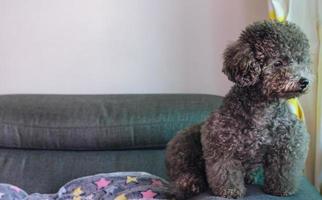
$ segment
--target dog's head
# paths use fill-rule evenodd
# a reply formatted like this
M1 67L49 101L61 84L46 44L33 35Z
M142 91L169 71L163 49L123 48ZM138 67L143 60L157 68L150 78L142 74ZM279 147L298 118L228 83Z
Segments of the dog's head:
M261 21L248 26L242 33L238 40L227 48L224 53L224 63L223 72L227 75L229 79L241 87L254 87L259 88L260 92L267 97L278 98L288 98L298 96L307 91L311 83L311 74L309 68L310 63L309 48L309 43L307 38L303 32L293 23L288 22L282 23L274 21Z

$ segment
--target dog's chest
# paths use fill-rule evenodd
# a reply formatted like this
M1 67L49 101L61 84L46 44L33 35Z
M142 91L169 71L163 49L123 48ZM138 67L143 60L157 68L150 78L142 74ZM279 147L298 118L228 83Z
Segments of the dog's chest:
M236 155L239 159L244 160L251 160L255 162L262 160L262 156L265 154L265 150L267 146L271 144L272 140L272 138L270 134L270 132L267 128L255 129L249 128L251 129L245 129L243 130L243 134L239 139L240 143L239 144L236 151Z
M265 153L265 148L272 143L272 137L270 129L270 125L274 115L274 112L266 112L264 113L260 113L254 116L250 122L246 122L244 127L242 128L241 133L237 135L239 143L237 147L236 154L237 157L242 160L249 161L256 163L261 161Z

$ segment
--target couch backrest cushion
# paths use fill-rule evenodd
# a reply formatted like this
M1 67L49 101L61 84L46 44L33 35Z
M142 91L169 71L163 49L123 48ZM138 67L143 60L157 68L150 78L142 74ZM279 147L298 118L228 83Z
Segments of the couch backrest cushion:
M187 94L130 94L128 95L4 95L0 96L0 148L12 148L45 149L62 150L66 149L73 150L101 150L151 148L163 148L178 130L202 121L208 116L210 112L219 107L221 103L221 97L213 95Z

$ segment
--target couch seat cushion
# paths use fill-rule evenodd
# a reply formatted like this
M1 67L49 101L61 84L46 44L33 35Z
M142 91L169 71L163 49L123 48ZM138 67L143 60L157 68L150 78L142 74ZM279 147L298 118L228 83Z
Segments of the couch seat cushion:
M259 185L248 185L247 188L247 193L245 197L237 199L240 200L322 200L322 198L315 188L313 187L305 177L303 177L298 191L297 193L291 196L283 197L266 194L261 190L261 186ZM208 193L204 193L202 194L197 196L190 199L188 200L230 200L226 198L212 196L212 195Z

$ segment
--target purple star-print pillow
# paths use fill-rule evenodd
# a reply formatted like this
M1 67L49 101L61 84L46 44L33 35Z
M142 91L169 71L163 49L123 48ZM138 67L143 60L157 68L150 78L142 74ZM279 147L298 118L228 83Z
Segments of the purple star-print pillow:
M147 173L141 172L118 172L114 173L100 174L76 179L68 183L59 190L58 194L58 198L61 199L77 198L82 199L108 199L123 200L140 199L144 200L149 199L163 200L172 199L170 192L169 194L168 182L167 182L159 177Z
M159 177L143 172L115 172L117 173L96 174L98 175L84 177L73 180L66 184L55 194L40 194L36 193L29 195L21 189L15 186L7 184L0 184L0 200L46 200L112 200L168 200L173 199L169 191L168 182Z
M9 199L23 199L27 197L29 195L26 192L19 188L15 186L7 184L0 184L0 200Z

